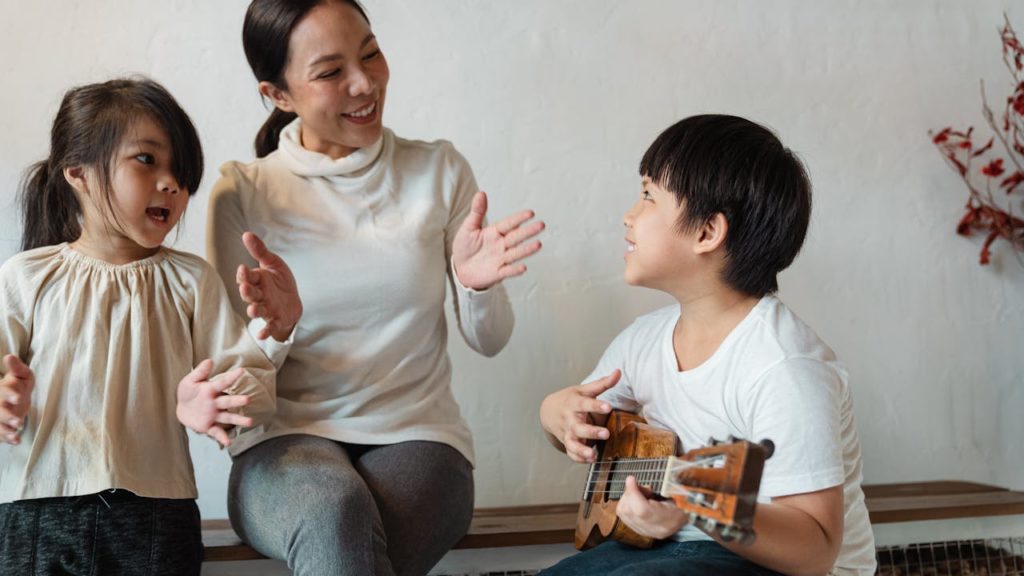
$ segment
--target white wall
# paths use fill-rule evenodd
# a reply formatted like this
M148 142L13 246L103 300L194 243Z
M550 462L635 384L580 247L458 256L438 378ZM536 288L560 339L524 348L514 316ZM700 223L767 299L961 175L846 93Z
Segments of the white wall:
M572 501L576 498L582 472L548 447L537 425L536 407L547 392L583 379L609 340L637 314L669 302L659 294L623 285L621 216L638 191L637 161L656 133L681 117L702 112L732 112L768 124L807 162L816 190L812 228L802 256L782 277L782 297L830 343L850 367L868 482L964 479L1024 488L1024 349L1024 270L1001 244L990 267L977 265L979 243L953 234L967 193L930 144L927 129L980 123L978 79L985 78L994 99L1009 91L997 33L1005 9L1024 31L1024 10L1001 1L825 1L521 0L516 2L440 0L365 1L393 71L385 122L404 137L451 139L470 160L497 216L531 206L549 223L544 252L530 262L529 276L509 283L519 322L512 342L500 356L489 360L472 355L462 342L452 340L456 393L476 436L478 506ZM177 96L199 126L209 168L177 246L203 253L206 194L224 160L251 158L251 139L266 115L241 49L240 31L246 0L0 0L0 207L0 258L14 253L20 232L12 200L23 167L45 155L49 128L62 92L73 85L136 71L153 76ZM228 456L198 438L193 444L203 513L224 518Z

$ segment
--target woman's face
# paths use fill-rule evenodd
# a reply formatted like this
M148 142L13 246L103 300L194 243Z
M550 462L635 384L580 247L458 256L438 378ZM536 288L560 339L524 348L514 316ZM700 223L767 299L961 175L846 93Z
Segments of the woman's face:
M342 2L328 2L312 9L293 30L289 44L289 55L284 74L287 90L282 90L266 82L261 82L259 89L283 110L297 113L302 121L302 144L304 148L336 158L346 156L357 149L371 145L381 136L383 107L389 75L388 65L367 22L355 8Z

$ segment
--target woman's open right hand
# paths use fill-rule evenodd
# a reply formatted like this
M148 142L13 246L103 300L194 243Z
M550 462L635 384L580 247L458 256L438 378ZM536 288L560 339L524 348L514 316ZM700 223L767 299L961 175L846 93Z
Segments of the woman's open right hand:
M258 267L252 269L240 264L236 274L236 280L241 298L247 303L247 313L250 318L264 318L266 325L257 336L261 341L271 335L279 342L287 340L302 315L303 308L294 276L284 260L269 250L260 238L252 232L245 232L242 237L243 242L250 255L258 262Z

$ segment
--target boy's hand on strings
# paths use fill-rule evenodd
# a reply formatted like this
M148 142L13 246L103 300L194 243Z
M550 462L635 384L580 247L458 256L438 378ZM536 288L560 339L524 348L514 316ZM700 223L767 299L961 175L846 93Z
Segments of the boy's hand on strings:
M247 313L250 318L263 318L267 324L257 336L261 341L271 335L278 341L286 341L302 314L303 308L294 276L284 260L269 250L260 238L252 232L245 232L242 236L243 243L251 256L258 262L258 268L249 268L241 264L236 273L236 280L241 298L247 303Z
M230 395L225 393L245 371L239 367L225 373L215 380L209 380L213 367L213 361L207 358L179 382L177 394L177 418L182 424L196 432L210 436L224 446L230 446L230 440L225 429L235 426L247 427L252 425L252 419L230 411L245 406L251 401L247 395Z
M20 442L20 435L25 425L25 420L29 411L31 396L34 386L34 375L30 368L26 365L15 355L9 354L3 358L6 373L0 381L0 441L17 446Z
M624 492L616 507L616 514L625 524L640 535L658 539L664 539L668 538L680 530L688 522L688 513L675 506L673 502L654 499L650 490L645 487L639 485L634 476L626 477Z
M593 462L596 458L596 450L588 445L596 440L603 440L609 437L608 429L594 423L603 424L611 410L609 403L596 399L600 394L614 386L621 376L621 371L617 369L607 376L585 384L571 386L548 395L542 403L540 410L541 425L547 433L562 444L567 455L574 461L584 463Z
M505 279L525 273L526 265L517 262L541 250L541 241L525 242L541 232L545 226L544 221L526 222L535 216L533 210L524 210L489 226L483 227L487 209L487 195L481 191L473 197L471 210L460 227L453 242L452 258L456 274L461 285L477 290L484 290Z

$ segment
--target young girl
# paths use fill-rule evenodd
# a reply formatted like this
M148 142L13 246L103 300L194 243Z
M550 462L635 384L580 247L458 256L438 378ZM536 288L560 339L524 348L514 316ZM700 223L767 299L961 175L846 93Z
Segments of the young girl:
M5 354L0 390L0 440L14 445L0 467L0 557L4 574L200 574L202 548L196 488L183 424L226 445L230 427L250 427L264 421L274 410L272 367L232 309L218 274L199 257L162 247L166 235L176 226L201 178L203 162L198 137L190 119L166 90L148 79L126 79L74 88L65 95L52 128L50 158L32 167L21 191L25 222L23 251L0 266L0 354Z

